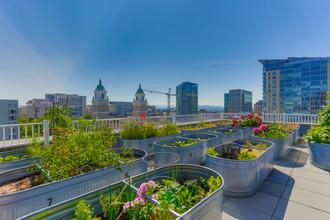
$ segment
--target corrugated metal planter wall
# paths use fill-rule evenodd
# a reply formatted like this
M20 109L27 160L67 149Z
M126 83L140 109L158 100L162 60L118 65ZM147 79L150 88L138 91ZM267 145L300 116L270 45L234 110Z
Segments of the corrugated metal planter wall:
M293 134L291 133L290 135L285 138L280 139L268 138L264 138L253 136L252 135L252 139L263 140L269 141L275 144L274 149L274 159L284 159L291 151L292 150Z
M124 139L120 138L120 147L123 148L123 147L128 148L134 148L141 149L147 152L147 154L155 153L154 152L154 142L158 140L174 137L178 136L180 134L176 134L174 135L162 136L158 137L143 139Z
M209 133L217 135L218 139L218 145L225 143L226 143L227 140L234 140L242 138L242 130L239 128L232 128L228 129L216 128L218 129L213 129L209 130ZM231 130L234 132L229 132Z
M186 141L190 139L191 138L186 138L179 136L178 137L170 138L157 141L154 144L154 149L155 153L165 152L169 153L173 153L177 154L180 158L180 159L179 163L184 164L199 164L203 162L203 156L204 152L203 150L206 146L206 141L201 141L197 143L192 144L188 146L171 146L174 142L179 141Z
M316 166L322 169L329 170L330 172L330 144L313 143L309 143L309 158L311 163Z
M191 220L195 219L204 220L215 220L213 219L222 220L222 206L223 188L224 182L222 177L215 171L205 167L190 165L179 165L177 166L167 166L142 174L132 177L133 184L137 187L143 182L153 179L160 179L173 176L171 175L177 173L177 181L200 179L200 177L207 178L213 176L217 179L218 175L222 181L221 187L193 207L185 213L181 215L171 211L177 220ZM78 197L69 200L57 205L37 212L21 218L22 219L29 219L33 220L44 219L57 219L68 220L74 218L74 211L78 202L81 200L87 200L86 204L91 204L91 208L94 208L94 214L98 215L102 213L101 206L99 202L99 198L101 194L105 195L109 193L108 187L104 187L94 191ZM114 192L119 190L128 184L125 180L114 184L111 187Z
M2 195L0 195L0 219L16 219L27 214L61 202L74 197L113 183L125 178L125 173L129 173L131 175L135 175L147 171L147 166L143 157L146 156L146 152L138 149L133 149L135 154L142 157L134 161L133 165L126 164L122 166L123 172L118 171L115 167L110 167L90 172L66 179L49 183L14 193ZM0 174L0 179L2 178Z
M250 160L243 160L229 159L218 157L212 156L206 153L206 166L218 172L225 179L224 190L224 195L229 196L240 197L244 197L249 196L254 194L269 174L268 168L270 167L269 160L266 155L273 155L270 153L266 153L269 151L273 151L274 147L271 143L267 142L266 144L271 144L271 146L261 154L258 158ZM219 156L223 154L224 146L227 144L223 144L216 147L215 149L219 154Z
M301 129L300 125L297 129L293 129L291 130L293 135L293 144L297 144L299 142L300 132L300 127Z

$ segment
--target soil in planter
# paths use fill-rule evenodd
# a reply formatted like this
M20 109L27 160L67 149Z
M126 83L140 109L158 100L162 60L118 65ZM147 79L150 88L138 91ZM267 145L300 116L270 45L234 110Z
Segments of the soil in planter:
M4 194L8 194L20 191L37 186L42 184L43 180L42 179L41 174L34 174L29 176L20 178L15 180L12 180L1 185L0 188L0 195Z
M242 160L253 159L259 157L263 152L262 150L246 147L235 146L231 146L227 149L229 150L225 149L223 155L219 156L222 158L229 159L235 159ZM246 157L242 157L242 155L248 156ZM246 159L243 159L244 158Z

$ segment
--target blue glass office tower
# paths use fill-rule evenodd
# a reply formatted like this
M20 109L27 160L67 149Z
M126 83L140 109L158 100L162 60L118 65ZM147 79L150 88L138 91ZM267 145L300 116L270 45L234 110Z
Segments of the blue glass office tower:
M259 62L263 64L263 112L270 113L283 113L294 114L298 113L305 114L316 114L322 107L326 105L326 96L327 91L330 91L330 70L329 65L330 59L327 57L290 57L287 59L281 59L259 60Z
M198 84L193 83L189 82L183 82L183 83L177 86L176 89L176 114L179 115L197 114L198 112Z
M234 90L229 90L229 93L225 93L224 96L224 112L231 113L248 113L252 112L252 92L240 89L236 89Z

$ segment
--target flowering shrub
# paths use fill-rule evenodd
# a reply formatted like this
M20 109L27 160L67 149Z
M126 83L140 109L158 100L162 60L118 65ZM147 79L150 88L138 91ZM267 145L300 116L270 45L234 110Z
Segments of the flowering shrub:
M256 114L252 113L246 116L241 116L241 118L240 120L236 119L233 119L233 124L230 126L235 127L258 127L263 124L263 123L260 117L263 115L260 113Z
M328 93L328 95L327 100L328 104L324 109L319 111L318 115L319 119L319 125L312 125L312 126L308 131L308 132L304 137L307 142L313 143L317 143L330 144L330 93Z
M258 128L254 128L253 131L254 135L258 137L269 138L286 138L289 134L293 133L292 132L279 125L274 123L275 124L269 124L268 126L264 125L262 125Z
M180 132L179 128L174 124L173 123L165 122L162 128L157 128L156 124L155 124L151 122L145 122L133 121L135 122L130 122L125 124L121 132L120 137L124 139L138 139L153 138L153 137L169 135L176 134Z

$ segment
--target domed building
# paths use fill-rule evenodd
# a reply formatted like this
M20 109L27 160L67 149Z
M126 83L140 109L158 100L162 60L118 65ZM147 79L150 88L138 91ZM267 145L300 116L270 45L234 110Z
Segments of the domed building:
M110 109L110 105L108 95L107 97L107 92L102 83L101 79L100 78L99 83L94 91L94 95L92 99L92 118L94 119L98 118L99 119L105 119L109 118Z
M147 116L147 99L145 99L145 95L141 87L141 84L139 84L139 87L135 95L135 99L133 101L133 117L140 117L142 115Z

